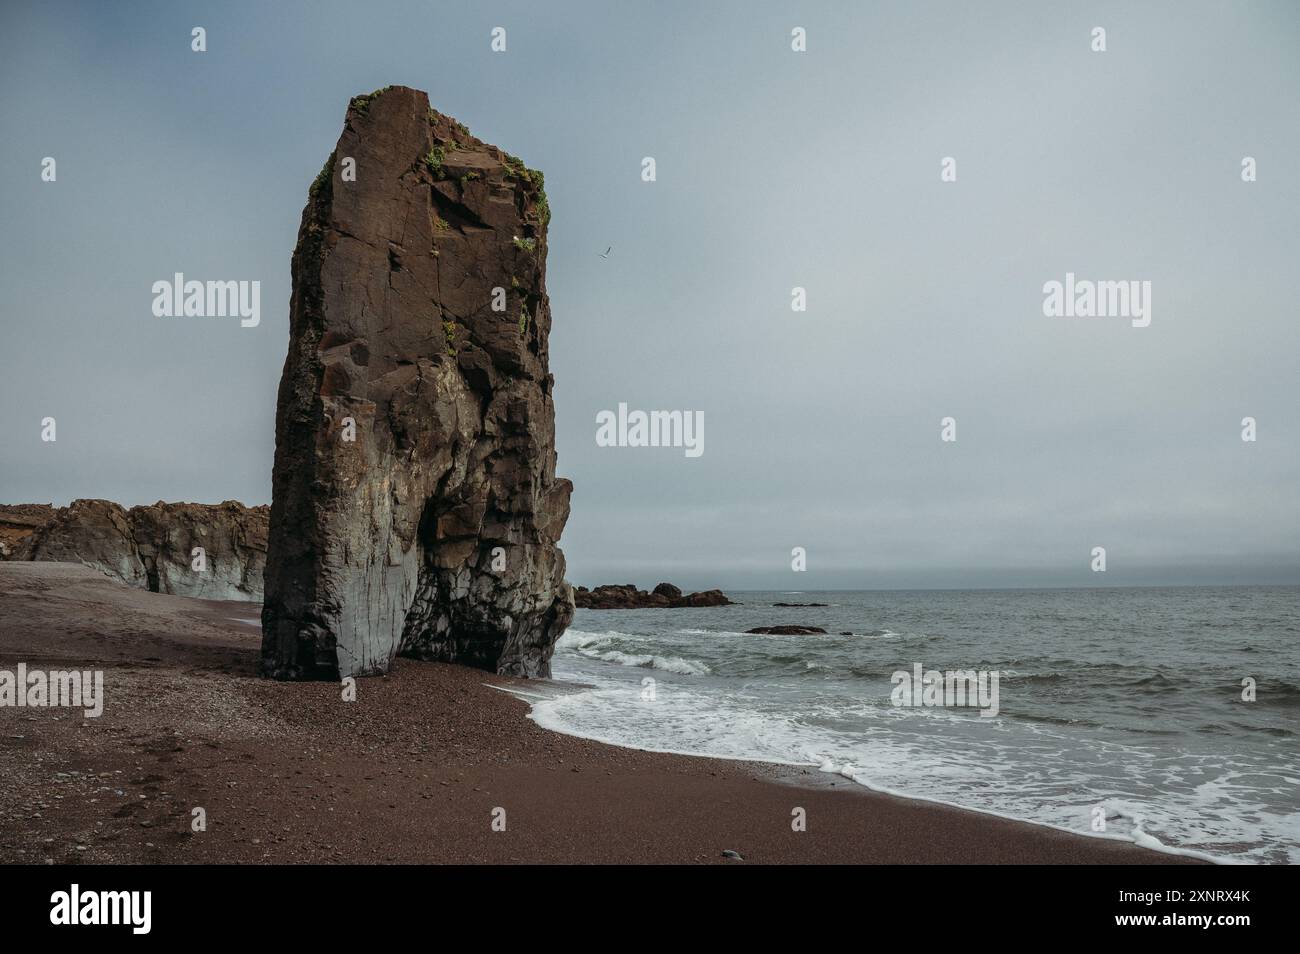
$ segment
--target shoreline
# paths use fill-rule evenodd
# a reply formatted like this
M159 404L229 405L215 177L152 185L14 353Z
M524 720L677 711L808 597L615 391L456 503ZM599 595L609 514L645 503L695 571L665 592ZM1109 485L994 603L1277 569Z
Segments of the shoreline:
M694 753L676 750L646 748L614 742L597 737L540 726L546 731L630 751L730 763L762 769L769 773L765 781L806 789L832 789L929 806L1059 833L1075 838L1124 844L1187 862L1217 865L1236 864L1232 859L1213 856L1204 852L1167 845L1149 836L1158 846L1144 845L1134 838L1121 834L1089 834L1075 831L1047 822L1042 822L985 809L973 808L934 798L897 791L864 783L840 772L826 770L811 762L802 763L752 759L736 756ZM585 684L540 680L534 680L570 691L571 687L596 688ZM526 702L525 695L532 695L541 701L546 695L497 686ZM533 721L530 704L529 720Z
M513 693L535 691L540 684L446 664L400 659L390 675L357 680L357 701L344 704L337 684L273 682L255 675L261 636L247 623L253 604L197 600L130 589L81 566L0 562L0 669L18 664L104 669L105 711L99 719L84 719L78 710L0 708L0 848L9 863L740 863L721 856L726 849L757 863L1053 863L1198 864L1195 858L1149 850L1126 839L1094 837L871 789L818 770L614 746L544 729L530 718L531 704ZM794 809L805 810L806 831L791 830ZM195 809L202 809L207 830L193 831Z

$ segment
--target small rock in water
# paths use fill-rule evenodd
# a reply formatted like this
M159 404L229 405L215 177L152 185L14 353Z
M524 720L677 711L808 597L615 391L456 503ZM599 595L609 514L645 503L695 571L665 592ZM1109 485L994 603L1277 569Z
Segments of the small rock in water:
M722 851L722 856L729 859L736 860L744 860L743 856L733 850L728 849Z
M633 584L603 584L590 591L580 585L575 592L576 607L595 609L680 608L691 608L735 605L718 589L684 594L678 586L667 582L658 584L652 592L640 590Z

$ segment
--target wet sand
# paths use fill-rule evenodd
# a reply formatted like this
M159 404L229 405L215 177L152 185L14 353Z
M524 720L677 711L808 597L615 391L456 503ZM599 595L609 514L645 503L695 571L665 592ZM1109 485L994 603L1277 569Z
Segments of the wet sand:
M195 600L130 589L86 568L65 564L0 562L0 667L104 669L104 714L89 720L77 709L0 707L0 858L7 863L741 863L722 856L736 850L749 863L1186 863L1188 859L941 806L880 795L811 771L624 749L547 732L527 718L528 705L499 688L536 685L455 666L399 659L391 675L358 680L357 701L344 703L337 683L276 683L256 676L260 641L255 604ZM792 831L793 809L806 809L807 831ZM206 815L206 831L191 830L196 807Z

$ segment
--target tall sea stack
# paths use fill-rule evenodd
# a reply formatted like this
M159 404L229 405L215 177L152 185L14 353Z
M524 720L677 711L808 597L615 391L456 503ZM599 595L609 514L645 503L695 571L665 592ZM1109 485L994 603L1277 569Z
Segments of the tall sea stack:
M429 107L427 94L403 86L352 99L337 147L311 188L293 257L289 349L279 389L263 622L263 671L276 678L330 678L386 672L396 654L468 664L511 675L547 676L554 643L572 619L574 603L558 541L568 516L571 482L555 477L553 378L548 371L549 304L545 287L547 205L541 174Z

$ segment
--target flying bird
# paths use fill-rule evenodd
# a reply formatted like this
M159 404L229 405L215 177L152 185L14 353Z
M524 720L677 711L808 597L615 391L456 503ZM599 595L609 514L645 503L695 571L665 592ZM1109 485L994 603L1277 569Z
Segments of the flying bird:
M606 259L609 257L609 254L612 250L612 246L607 248L606 252L600 255L601 258Z

